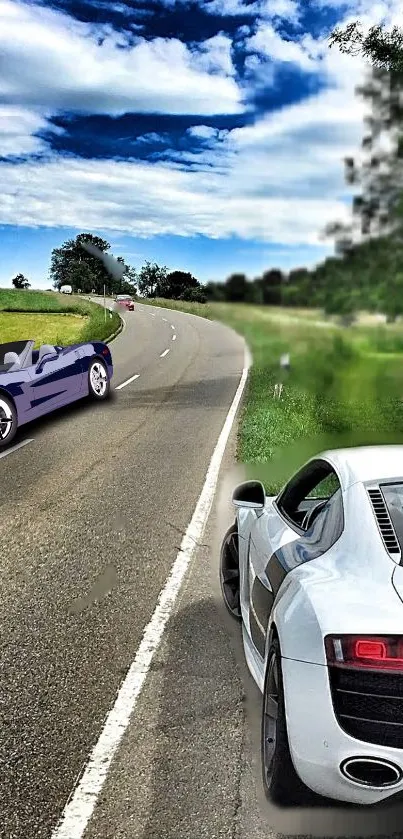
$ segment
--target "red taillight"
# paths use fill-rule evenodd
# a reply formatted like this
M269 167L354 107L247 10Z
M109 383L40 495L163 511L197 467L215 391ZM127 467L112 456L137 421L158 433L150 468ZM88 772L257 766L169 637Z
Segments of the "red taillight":
M375 641L359 640L355 642L355 658L382 660L387 658L387 645L382 641Z
M325 648L328 665L349 668L365 668L381 670L403 670L403 636L392 636L384 637L374 636L328 635L325 639Z
M108 356L109 354L109 350L106 346L102 351L102 353L104 356Z

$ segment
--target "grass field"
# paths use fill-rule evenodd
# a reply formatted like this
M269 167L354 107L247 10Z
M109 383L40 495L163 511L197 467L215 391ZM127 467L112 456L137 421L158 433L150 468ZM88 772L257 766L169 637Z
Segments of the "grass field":
M244 336L252 352L253 362L239 428L238 459L246 465L250 474L263 480L268 491L277 491L289 474L296 469L309 457L322 450L347 445L360 445L403 441L403 329L400 325L380 326L374 317L366 327L358 325L342 329L330 321L325 324L320 312L302 312L238 304L193 304L157 300L145 302L164 307L177 309L224 322ZM290 352L292 368L289 375L280 372L279 359L282 352ZM283 380L284 385L283 398L279 400L273 398L274 384Z
M113 333L119 326L119 316L114 311L111 318L108 311L106 322L103 307L77 296L66 296L51 292L0 289L0 339L3 344L8 341L34 338L37 346L43 343L65 345L90 340L103 340Z

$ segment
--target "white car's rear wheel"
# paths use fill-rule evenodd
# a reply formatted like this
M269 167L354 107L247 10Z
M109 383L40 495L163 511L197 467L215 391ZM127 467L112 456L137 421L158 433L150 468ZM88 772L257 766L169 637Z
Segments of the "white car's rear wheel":
M238 534L237 524L235 522L228 530L224 537L221 548L220 559L220 579L222 595L226 606L232 617L241 621L240 592L239 549Z
M0 449L10 444L14 437L17 431L17 415L16 410L11 400L10 400L2 393L0 393Z
M299 778L293 766L289 748L285 712L281 665L281 654L278 639L273 639L270 647L267 665L263 697L261 739L261 751L263 783L266 796L276 805L282 807L296 806L308 803L312 794L305 786Z

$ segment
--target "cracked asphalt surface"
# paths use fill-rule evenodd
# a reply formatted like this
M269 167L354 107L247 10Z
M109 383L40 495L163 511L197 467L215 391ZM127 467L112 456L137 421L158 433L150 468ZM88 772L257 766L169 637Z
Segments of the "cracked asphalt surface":
M118 392L109 403L94 406L84 402L20 430L17 442L31 436L34 442L0 460L1 501L0 540L2 563L0 630L1 667L0 700L0 839L49 839L134 657L178 550L203 485L207 467L238 384L243 364L243 342L227 328L192 316L139 306L125 316L127 328L111 346L115 366L114 387L136 373L141 377ZM227 502L234 484L243 478L242 468L233 468L236 436L234 428L222 467L219 493L201 545L194 556L176 606L88 828L85 839L219 839L266 839L285 832L297 835L389 835L397 832L402 811L384 811L380 817L337 810L279 813L262 799L259 758L260 697L243 660L239 626L231 621L220 599L217 566L220 537L234 515ZM166 358L159 358L171 340L173 323L178 337Z

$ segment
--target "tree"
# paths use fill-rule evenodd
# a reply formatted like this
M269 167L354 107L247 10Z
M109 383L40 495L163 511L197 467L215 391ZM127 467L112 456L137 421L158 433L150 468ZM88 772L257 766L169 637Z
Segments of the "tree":
M158 291L164 288L166 281L168 270L165 266L161 267L156 264L149 261L146 261L140 272L138 280L138 288L141 295L150 298L154 298L158 295Z
M244 301L247 294L248 286L248 280L244 274L232 274L227 280L225 284L225 292L226 300L233 302L240 302Z
M196 290L200 288L200 282L189 272L177 270L166 274L158 284L155 296L167 299L191 299L187 296L191 290Z
M74 239L67 240L60 248L53 249L51 257L50 276L54 287L59 290L62 285L67 284L73 285L73 291L83 287L80 281L77 285L77 265L87 266L83 271L87 279L91 273L92 281L92 287L98 295L102 293L104 284L108 286L109 275L99 258L89 253L81 246L81 242L89 242L103 252L109 250L110 244L99 237L88 234L80 234ZM70 281L71 276L75 278L74 286Z
M285 279L282 271L278 269L271 269L265 272L264 272L259 282L262 290L263 303L266 305L281 305L282 297L282 285Z
M74 239L67 240L60 248L53 249L51 259L50 276L53 282L53 286L58 289L65 284L71 284L74 292L79 288L87 293L94 289L97 294L103 294L104 284L110 293L135 293L135 271L125 263L121 256L116 259L106 252L110 249L110 244L101 238L90 234L80 234ZM114 272L113 267L117 262L126 265L123 275L121 270ZM84 247L89 245L89 251Z
M125 270L119 282L119 293L124 294L130 294L134 296L137 294L137 289L138 279L136 270L132 267L126 264ZM123 257L117 257L117 261L124 264Z
M403 260L403 222L402 201L403 179L403 143L402 139L403 113L403 72L372 67L363 86L357 88L357 93L368 105L369 114L365 119L365 130L361 146L362 150L360 162L352 158L345 159L345 179L348 184L359 188L353 199L351 222L329 224L325 234L335 237L336 255L334 262L325 264L323 274L317 274L324 280L319 295L326 311L349 315L347 310L359 306L373 310L380 307L392 317L396 310L398 296L395 277L399 274Z
M184 301L192 302L205 303L207 302L207 295L203 287L199 283L199 287L190 287L186 288L182 294L180 299Z
M84 262L80 262L77 260L70 260L67 267L65 275L67 284L72 286L73 291L77 291L79 289L86 294L90 294L95 286L94 276L89 266Z
M19 274L18 274L12 279L12 283L15 289L27 289L31 287L29 282L25 276L21 273Z
M398 271L381 284L379 290L379 301L381 310L386 316L389 323L394 322L398 316L403 314L403 273Z
M330 35L330 47L337 45L342 53L354 55L361 55L371 61L374 67L394 71L403 71L403 30L396 26L389 32L380 25L373 26L365 36L359 22L355 21L347 25L344 29L336 27Z

